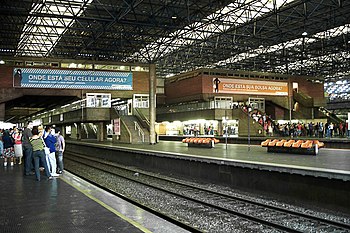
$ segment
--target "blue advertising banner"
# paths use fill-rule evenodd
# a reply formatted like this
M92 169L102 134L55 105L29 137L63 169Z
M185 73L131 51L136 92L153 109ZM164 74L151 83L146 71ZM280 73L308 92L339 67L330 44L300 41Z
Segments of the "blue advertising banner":
M27 68L14 68L13 75L13 86L16 87L41 88L78 89L94 89L117 90L132 90L132 73L124 72L102 71L78 70L67 70L49 69Z

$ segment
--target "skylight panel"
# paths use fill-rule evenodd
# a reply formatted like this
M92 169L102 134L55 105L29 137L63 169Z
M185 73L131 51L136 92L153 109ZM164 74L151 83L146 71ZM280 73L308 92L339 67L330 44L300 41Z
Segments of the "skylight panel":
M350 24L348 24L334 28L318 33L313 36L314 37L322 39L336 37L345 34L349 34L350 32Z
M241 53L227 59L218 62L213 65L222 65L235 63L251 58L256 57L262 54L266 54L281 50L284 48L288 48L299 47L304 43L309 44L316 42L318 38L330 38L339 36L344 34L348 34L350 31L350 23L342 26L330 29L313 35L309 37L305 37L299 38L289 41L274 45L265 47L260 46L258 49L252 49L247 52ZM299 61L288 66L289 70L294 69L292 68L298 69L301 65L306 66L314 63L311 58L309 63L307 59L302 62ZM284 66L279 66L275 68L282 71L286 71ZM328 60L330 56L326 56L324 59ZM346 52L343 56L350 56Z
M216 33L221 33L226 31L232 27L251 21L256 18L281 7L295 0L276 0L274 6L274 1L270 0L254 1L256 0L238 0L210 15L201 22L196 22L185 27L184 29L173 32L168 37L162 38L155 42L148 45L144 48L134 54L133 57L137 57L140 55L148 54L148 58L154 58L158 54L163 56L181 47L190 45L199 40L204 40Z
M338 53L317 57L314 57L309 59L305 59L302 61L297 61L292 63L288 63L288 67L289 71L292 70L297 70L301 67L305 68L306 67L311 67L317 64L323 64L338 60L340 62L344 60L350 59L350 54L347 52L342 52ZM282 72L287 72L285 64L281 66L278 66L274 68L277 69L281 71Z
M58 41L63 33L74 23L73 16L76 17L80 16L86 8L93 0L64 0L57 2L48 0L44 0L39 3L33 3L32 8L26 20L16 51L16 56L33 56L44 57L51 51ZM37 14L51 15L51 17L42 16L42 17ZM55 19L55 15L60 16ZM63 17L61 16L71 16L73 17Z

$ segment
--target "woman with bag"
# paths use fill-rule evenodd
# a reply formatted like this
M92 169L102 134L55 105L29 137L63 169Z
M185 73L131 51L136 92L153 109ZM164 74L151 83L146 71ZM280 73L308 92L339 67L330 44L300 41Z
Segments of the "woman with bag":
M15 128L15 130L12 136L14 140L14 149L15 155L14 162L16 165L16 160L18 157L19 161L19 164L22 164L23 151L22 144L22 131L17 128Z
M3 151L4 157L4 166L7 167L8 161L7 163L9 157L10 158L11 166L15 165L13 161L14 155L13 139L12 139L8 130L5 130L2 139L3 139L4 149L4 153Z
M35 166L35 173L37 181L39 181L41 180L39 167L40 162L44 167L44 171L49 180L53 179L53 178L50 173L45 159L45 154L44 149L45 145L43 140L39 134L39 132L38 127L33 127L32 131L32 135L33 135L30 139L30 144L32 145L33 151L33 155Z

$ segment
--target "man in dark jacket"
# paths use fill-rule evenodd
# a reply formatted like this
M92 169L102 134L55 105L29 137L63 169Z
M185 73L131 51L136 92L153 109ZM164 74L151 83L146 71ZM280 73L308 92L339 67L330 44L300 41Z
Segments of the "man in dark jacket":
M24 175L28 176L29 175L33 174L32 171L33 167L34 169L33 162L33 155L32 157L33 151L32 146L29 139L32 137L33 122L32 121L28 121L27 126L23 133L22 139L22 143L24 158Z

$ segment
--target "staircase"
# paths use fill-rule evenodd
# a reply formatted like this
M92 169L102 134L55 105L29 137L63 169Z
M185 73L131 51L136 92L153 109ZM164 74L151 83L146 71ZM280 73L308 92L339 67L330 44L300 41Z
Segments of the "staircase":
M236 109L234 109L232 110L232 114L233 118L239 119L239 129L238 127L239 136L248 136L248 113L244 111L240 108ZM251 117L249 117L249 135L252 136L263 136L266 134L265 133L262 126L256 121Z
M312 108L313 106L314 108L314 102L313 98L306 94L305 93L293 91L293 96L294 100L301 104L302 105L306 107Z
M120 117L122 125L122 131L121 133L125 135L121 137L121 138L124 142L133 144L144 143L149 143L149 130L146 128L141 126L136 116L130 115L125 115Z
M87 123L89 124L84 124L83 127L83 134L81 135L82 139L97 139L97 130L96 126L92 123Z
M321 108L318 108L319 112L325 115L329 121L330 122L335 123L339 123L344 121L335 114L327 109L323 107L319 107Z
M148 113L148 109L134 108L134 114L137 118L139 120L140 124L143 128L149 129L150 128L150 124L149 117L147 113Z

